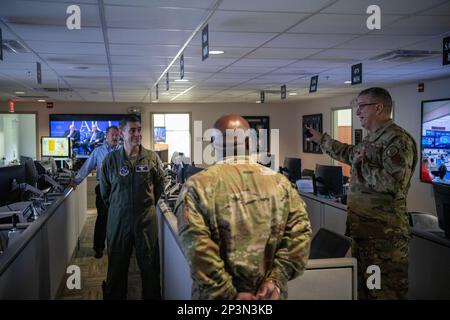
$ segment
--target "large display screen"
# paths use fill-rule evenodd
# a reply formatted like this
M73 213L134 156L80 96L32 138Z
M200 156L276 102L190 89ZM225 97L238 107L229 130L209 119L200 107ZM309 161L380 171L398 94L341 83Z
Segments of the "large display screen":
M426 182L436 181L446 183L450 183L450 98L448 99L434 100L422 102L421 160L421 181Z
M52 114L50 117L50 136L55 137L70 137L72 150L76 157L86 157L97 147L102 145L105 140L106 131L109 126L119 126L120 122L126 115L124 114L108 114L104 115L88 114L78 114L74 115L66 114ZM71 135L70 128L72 125L75 130ZM93 138L94 132L93 127L96 127L96 132Z
M41 157L67 158L71 157L70 156L70 142L69 138L63 137L41 137Z

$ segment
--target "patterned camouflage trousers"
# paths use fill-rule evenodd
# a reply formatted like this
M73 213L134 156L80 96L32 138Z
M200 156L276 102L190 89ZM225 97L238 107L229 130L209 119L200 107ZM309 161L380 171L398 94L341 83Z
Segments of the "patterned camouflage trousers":
M381 299L385 300L396 299L405 299L408 291L408 265L409 237L398 236L394 238L384 239L353 239L352 248L352 255L358 260L358 295L359 299ZM379 266L381 273L381 289L369 289L367 285L367 279L371 277L369 282L372 283L374 271L367 273L367 268L372 265Z

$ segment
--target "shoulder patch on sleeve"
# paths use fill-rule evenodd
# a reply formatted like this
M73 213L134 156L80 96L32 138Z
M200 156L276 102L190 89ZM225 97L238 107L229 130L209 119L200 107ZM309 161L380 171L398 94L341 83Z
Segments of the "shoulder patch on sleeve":
M386 150L386 154L390 157L391 157L391 158L396 156L399 152L399 150L397 146L391 146Z

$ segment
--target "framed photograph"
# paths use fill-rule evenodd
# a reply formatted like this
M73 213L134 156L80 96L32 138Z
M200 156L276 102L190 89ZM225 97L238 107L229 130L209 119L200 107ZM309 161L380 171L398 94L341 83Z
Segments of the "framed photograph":
M258 141L257 150L259 153L259 147L262 146L266 146L267 153L268 152L270 152L270 120L269 116L241 116L249 122L250 128L255 129L257 134ZM263 141L259 136L259 129L266 129L267 131L267 141Z
M307 138L305 134L306 128L307 126L312 128L322 133L323 131L323 119L322 114L315 114L311 115L304 115L303 118L302 130L303 140L303 152L306 153L311 153L322 154L322 151L319 145L311 141L307 141Z
M363 130L361 129L355 129L354 132L355 141L355 145L356 145L362 142L363 138Z

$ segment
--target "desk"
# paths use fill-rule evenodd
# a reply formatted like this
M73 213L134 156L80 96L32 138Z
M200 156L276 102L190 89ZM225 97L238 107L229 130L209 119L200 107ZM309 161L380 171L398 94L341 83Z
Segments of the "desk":
M340 234L344 235L346 228L347 210L347 206L333 200L317 196L311 193L299 192L300 195L306 204L309 218L312 226L313 236L315 235L320 228L325 228Z
M84 181L74 190L68 187L63 193L40 217L24 230L22 234L0 257L0 299L28 299L32 300L41 299L52 299L56 298L61 282L66 274L66 268L74 252L78 246L78 238L84 225L86 217L86 181Z

